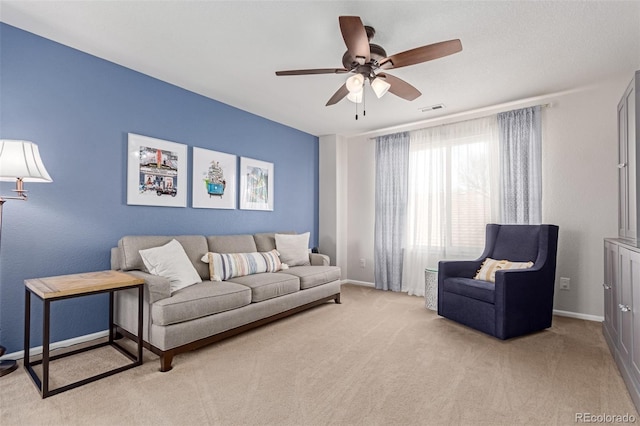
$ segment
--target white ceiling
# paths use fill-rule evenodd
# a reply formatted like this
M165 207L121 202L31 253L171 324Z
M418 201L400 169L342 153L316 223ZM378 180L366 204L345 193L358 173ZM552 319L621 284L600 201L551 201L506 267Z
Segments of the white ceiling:
M0 20L4 22L255 114L315 135L336 134L350 135L589 85L610 77L632 72L640 66L640 1L481 1L352 1L157 1L10 1L0 0ZM389 55L427 44L457 38L462 41L463 51L451 56L388 72L416 86L424 95L411 102L388 94L379 100L367 87L367 115L355 121L355 105L345 99L333 106L324 106L349 75L274 76L276 70L340 67L345 47L338 25L339 15L356 15L377 31L373 42L384 47ZM447 108L440 112L422 113L419 108L444 103Z

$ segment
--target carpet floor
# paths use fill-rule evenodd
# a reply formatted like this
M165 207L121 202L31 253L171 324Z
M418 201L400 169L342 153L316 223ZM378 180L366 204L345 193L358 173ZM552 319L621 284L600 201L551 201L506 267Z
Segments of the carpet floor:
M0 423L4 425L404 425L575 425L577 413L638 416L602 335L600 323L555 316L550 330L503 342L450 321L423 307L425 299L348 284L343 286L341 306L331 302L196 351L174 357L172 372L160 373L158 357L145 350L144 365L42 400L24 368L0 379ZM107 347L55 361L50 367L53 388L127 362L126 358L114 349Z

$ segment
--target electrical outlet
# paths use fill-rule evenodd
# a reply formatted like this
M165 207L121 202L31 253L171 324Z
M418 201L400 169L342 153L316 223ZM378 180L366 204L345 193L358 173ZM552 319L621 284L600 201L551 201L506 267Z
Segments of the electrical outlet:
M570 278L565 277L561 277L560 280L560 290L570 291Z
M360 266L361 268L365 268L366 266L366 260L363 258L361 258L360 261Z

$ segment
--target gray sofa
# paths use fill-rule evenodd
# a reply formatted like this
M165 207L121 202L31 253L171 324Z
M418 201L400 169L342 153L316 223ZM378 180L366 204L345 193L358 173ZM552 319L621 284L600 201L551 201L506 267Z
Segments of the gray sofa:
M198 348L331 300L340 303L340 268L329 265L328 256L310 252L310 266L297 266L274 273L262 273L233 278L227 281L215 282L209 281L208 264L200 260L207 252L226 253L246 253L270 251L275 248L274 233L250 235L214 236L189 235L185 236L124 236L111 251L111 269L124 271L145 280L144 292L143 335L145 347L160 356L160 371L170 371L174 355ZM170 282L165 278L149 274L138 251L161 246L175 238L182 246L203 281L170 294ZM114 320L117 333L132 338L137 329L137 290L126 290L115 293Z

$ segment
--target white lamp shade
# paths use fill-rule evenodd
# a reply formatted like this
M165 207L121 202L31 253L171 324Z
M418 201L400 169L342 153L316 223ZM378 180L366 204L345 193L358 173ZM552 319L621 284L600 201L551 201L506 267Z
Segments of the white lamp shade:
M348 94L347 95L347 99L352 102L357 103L362 103L363 99L363 91L359 91L361 92L352 92Z
M377 77L371 82L371 86L377 97L380 98L389 90L390 86L390 84L381 78Z
M347 79L346 82L346 86L347 90L351 93L357 93L362 91L363 90L364 78L361 74L355 74Z
M0 181L14 181L18 178L22 178L23 182L52 182L51 178L43 164L36 144L28 141L16 140L0 140Z

